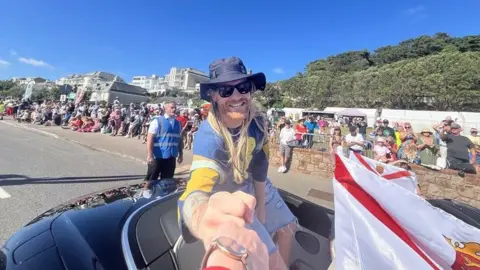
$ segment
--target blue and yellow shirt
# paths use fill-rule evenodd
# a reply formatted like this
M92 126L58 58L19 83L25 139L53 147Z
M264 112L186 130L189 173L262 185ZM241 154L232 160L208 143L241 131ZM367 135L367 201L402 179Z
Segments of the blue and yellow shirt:
M204 121L200 126L195 136L193 151L193 160L190 172L190 177L185 191L178 201L179 213L179 221L184 240L188 243L196 241L184 223L181 215L185 199L191 194L197 192L204 192L210 194L220 191L234 192L239 190L246 185L250 185L255 181L265 182L267 178L268 166L268 153L269 155L268 140L263 136L269 136L262 131L255 121L252 121L248 130L248 136L247 157L249 164L247 171L249 177L241 184L236 184L233 180L233 173L230 165L228 164L229 156L226 152L223 139L213 130L208 121ZM258 123L265 123L261 119Z

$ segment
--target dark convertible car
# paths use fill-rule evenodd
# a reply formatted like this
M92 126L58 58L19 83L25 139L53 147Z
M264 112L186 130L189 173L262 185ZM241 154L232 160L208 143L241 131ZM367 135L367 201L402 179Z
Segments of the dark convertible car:
M177 223L176 201L183 190L161 197L155 189L147 197L138 184L88 195L52 209L39 216L13 235L2 248L0 254L0 269L46 269L50 270L65 269L79 269L83 270L96 269L134 269L191 270L198 269L204 252L203 246L200 242L189 244L183 242ZM334 216L334 211L317 205L284 191L280 191L288 206L299 219L300 228L295 237L292 259L299 269L327 269L331 262L330 245ZM452 214L474 226L480 227L480 215L478 210L467 205L447 200L431 200L432 204Z

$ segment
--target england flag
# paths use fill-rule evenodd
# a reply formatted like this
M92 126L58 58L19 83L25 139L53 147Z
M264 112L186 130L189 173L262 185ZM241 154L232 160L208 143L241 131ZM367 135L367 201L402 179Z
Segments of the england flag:
M414 193L412 189L398 183L395 179L402 181L402 177L408 177L405 170L385 165L383 169L377 170L378 163L363 157L351 160L336 154L336 166L333 180L335 203L335 235L334 246L336 255L334 260L336 269L412 269L416 270L427 269L480 269L480 231L449 214L433 206L421 197ZM396 172L396 176L405 175L400 177L392 177Z

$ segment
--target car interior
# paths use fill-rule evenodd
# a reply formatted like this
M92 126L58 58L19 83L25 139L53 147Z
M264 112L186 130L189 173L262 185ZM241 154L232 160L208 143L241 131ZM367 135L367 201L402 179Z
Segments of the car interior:
M183 241L177 221L177 200L180 194L175 194L152 202L133 214L131 220L124 225L127 226L129 250L124 250L124 254L129 253L137 269L166 270L198 270L205 252L203 245L200 241L188 244ZM333 211L312 203L286 192L280 191L287 205L296 216L300 226L296 233L289 265L295 265L296 269L307 270L328 269L331 261L329 240L333 225Z

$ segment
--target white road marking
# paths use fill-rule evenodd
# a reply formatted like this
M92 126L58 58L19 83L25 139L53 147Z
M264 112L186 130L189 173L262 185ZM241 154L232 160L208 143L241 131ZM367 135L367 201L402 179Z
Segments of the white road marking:
M11 197L11 195L5 191L5 190L0 187L0 199L5 199Z

